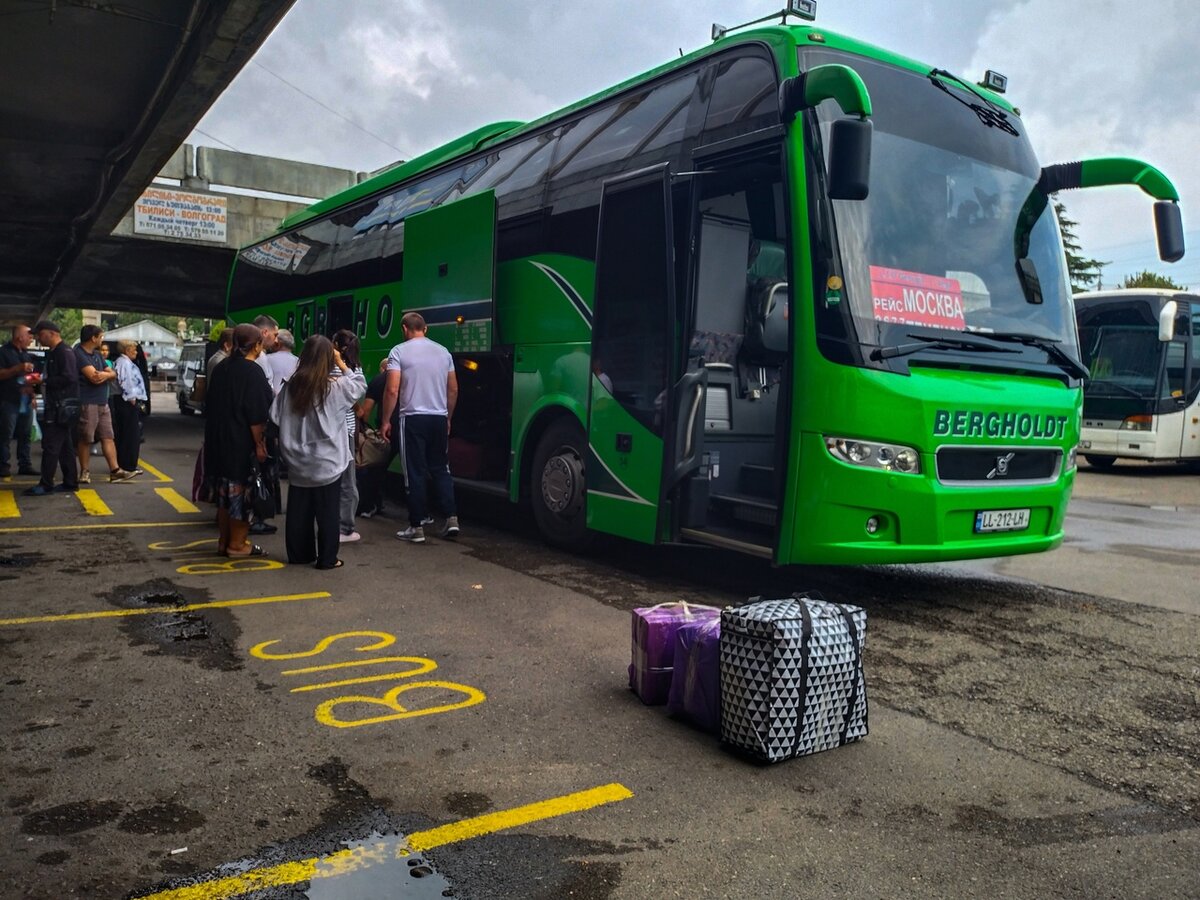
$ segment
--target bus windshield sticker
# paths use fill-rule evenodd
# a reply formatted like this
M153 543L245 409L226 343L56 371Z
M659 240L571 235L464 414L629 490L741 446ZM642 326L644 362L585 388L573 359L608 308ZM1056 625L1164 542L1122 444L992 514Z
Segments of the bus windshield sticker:
M961 285L958 280L885 267L870 266L874 319L883 322L933 327L959 331L966 329Z

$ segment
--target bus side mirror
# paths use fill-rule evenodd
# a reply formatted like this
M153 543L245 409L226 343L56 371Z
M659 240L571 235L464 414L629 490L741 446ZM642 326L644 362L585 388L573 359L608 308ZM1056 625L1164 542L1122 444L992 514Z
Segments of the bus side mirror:
M830 148L829 193L832 200L865 200L869 192L870 163L873 126L869 119L840 119L832 123Z
M1175 335L1175 322L1178 305L1176 301L1172 300L1163 304L1158 317L1158 339L1162 342L1171 342Z
M1154 215L1159 257L1165 262L1176 262L1184 256L1185 244L1181 213L1178 204L1168 199L1154 203Z

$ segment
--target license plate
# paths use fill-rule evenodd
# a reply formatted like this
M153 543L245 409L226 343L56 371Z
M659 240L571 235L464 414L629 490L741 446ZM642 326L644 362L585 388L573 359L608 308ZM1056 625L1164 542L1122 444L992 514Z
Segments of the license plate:
M1030 509L1024 509L994 510L978 511L976 516L974 529L976 533L983 533L1024 530L1030 525Z

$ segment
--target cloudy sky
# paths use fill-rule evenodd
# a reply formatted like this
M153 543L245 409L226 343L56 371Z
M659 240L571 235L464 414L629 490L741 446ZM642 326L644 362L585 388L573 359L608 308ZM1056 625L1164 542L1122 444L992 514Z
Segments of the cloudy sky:
M778 0L594 0L587 3L521 0L299 0L251 62L203 119L188 142L367 171L413 156L490 121L532 119L706 43L711 23L738 25L784 5ZM1150 268L1192 287L1200 286L1200 60L1193 45L1200 32L1200 5L1191 0L1143 0L1136 4L1104 0L926 0L818 0L818 25L866 40L976 80L989 67L1009 76L1009 97L1021 110L1042 164L1109 155L1137 156L1163 169L1180 190L1190 254L1174 266L1156 260L1151 200L1133 187L1061 194L1086 254L1110 262L1103 272L1106 286L1114 286L1128 273Z

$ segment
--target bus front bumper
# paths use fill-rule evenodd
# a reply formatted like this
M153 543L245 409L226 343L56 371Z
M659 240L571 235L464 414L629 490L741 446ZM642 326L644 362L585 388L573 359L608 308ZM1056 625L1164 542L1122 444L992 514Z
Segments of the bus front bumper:
M922 454L922 474L908 475L848 464L830 457L820 436L807 433L802 438L801 464L804 472L797 498L791 542L779 548L779 564L879 564L948 561L1034 553L1052 549L1061 543L1066 509L1075 476L1074 468L1061 473L1053 483L1032 486L992 484L981 487L946 486L937 482L932 454ZM976 531L980 513L1027 509L1028 525L1018 530L984 532Z

